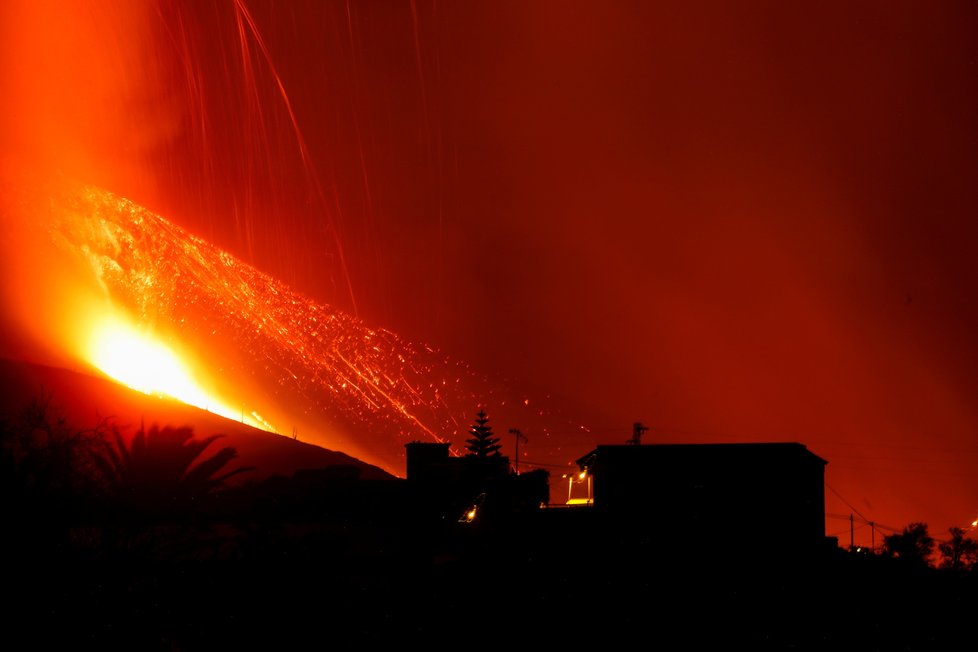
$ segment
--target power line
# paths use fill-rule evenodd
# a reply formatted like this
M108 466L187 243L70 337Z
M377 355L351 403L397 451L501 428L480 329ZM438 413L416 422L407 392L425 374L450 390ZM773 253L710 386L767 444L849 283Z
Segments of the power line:
M857 514L862 519L868 523L872 521L864 516L840 494L830 485L826 481L824 484L826 488L827 488L847 505L851 509L853 513Z

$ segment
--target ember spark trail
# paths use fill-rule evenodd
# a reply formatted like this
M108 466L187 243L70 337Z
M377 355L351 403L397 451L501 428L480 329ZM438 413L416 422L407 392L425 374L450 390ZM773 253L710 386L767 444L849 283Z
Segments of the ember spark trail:
M282 283L133 202L98 187L64 181L45 188L46 203L31 199L33 215L46 225L46 232L60 253L86 260L100 288L140 326L155 331L160 338L176 341L217 378L222 392L234 394L243 405L276 415L266 423L289 425L295 416L318 432L303 434L348 451L387 468L399 470L403 444L412 440L447 441L451 435L465 432L475 407L493 394L464 364L450 360L431 347L413 345L387 329L370 327L357 318L301 296Z

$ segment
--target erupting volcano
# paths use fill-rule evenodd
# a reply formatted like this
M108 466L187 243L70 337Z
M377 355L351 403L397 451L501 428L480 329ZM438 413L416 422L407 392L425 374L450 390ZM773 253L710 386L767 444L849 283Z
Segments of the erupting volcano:
M974 448L978 385L974 193L976 111L974 3L867 4L576 2L385 2L238 0L7 0L0 4L0 89L2 345L63 366L94 368L142 391L168 393L224 416L352 455L400 476L408 440L462 442L479 409L486 409L510 456L519 451L521 468L577 469L573 461L597 444L624 442L638 420L651 428L643 443L801 442L826 461L826 531L871 546L874 529L925 521L937 535L973 520L978 504Z
M308 160L303 137L285 90L245 2L216 3L206 6L109 2L67 7L18 2L8 6L9 46L19 56L4 69L9 106L3 131L5 155L0 202L4 264L4 336L8 355L96 370L140 391L164 394L246 424L351 454L396 475L403 472L403 443L414 440L446 441L464 433L479 405L523 428L545 413L428 345L409 342L389 329L371 326L347 310L316 300L132 199L150 195L162 206L193 206L198 224L235 223L246 236L245 249L263 251L255 224L272 225L273 232L302 218L298 205L328 222L331 210ZM354 311L356 306L337 235L329 227L331 245L309 275L327 279ZM298 157L293 180L283 166L282 147ZM222 85L212 78L215 62L235 71ZM293 242L283 242L282 258L300 250ZM547 425L537 425L535 436L547 435ZM175 182L174 165L186 168ZM230 205L234 215L217 214Z
M40 301L21 297L22 325L38 339L59 338L64 351L124 383L147 392L159 392L263 429L343 450L398 475L403 468L403 443L414 440L447 441L446 437L466 432L474 406L496 400L487 381L430 347L411 344L387 329L370 327L357 318L304 297L283 284L155 214L104 189L61 179L45 184L8 171L2 199L6 207L20 207L15 240L4 249L30 251L22 259L42 264L31 272L14 273L24 283L28 276L32 293L58 298L47 309L60 313L56 318L38 321Z

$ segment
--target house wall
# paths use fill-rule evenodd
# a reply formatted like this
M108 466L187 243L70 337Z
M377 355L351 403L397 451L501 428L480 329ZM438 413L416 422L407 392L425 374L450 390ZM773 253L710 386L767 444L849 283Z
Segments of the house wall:
M595 508L620 520L690 540L703 538L769 542L772 547L822 545L825 536L824 513L824 461L799 444L765 444L715 445L692 445L598 446L593 457L594 495Z

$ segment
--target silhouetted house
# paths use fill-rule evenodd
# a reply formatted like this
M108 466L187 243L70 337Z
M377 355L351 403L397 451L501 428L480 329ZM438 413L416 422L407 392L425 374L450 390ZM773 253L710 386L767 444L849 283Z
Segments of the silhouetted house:
M414 441L405 444L406 454L406 477L410 482L421 485L426 484L433 484L442 485L459 477L461 472L461 466L453 461L459 458L450 458L450 443L419 442Z
M735 444L704 444L600 445L576 462L593 477L593 507L606 523L619 523L667 534L684 546L700 543L720 547L748 547L762 545L787 552L825 548L824 479L825 461L798 443L741 443Z

